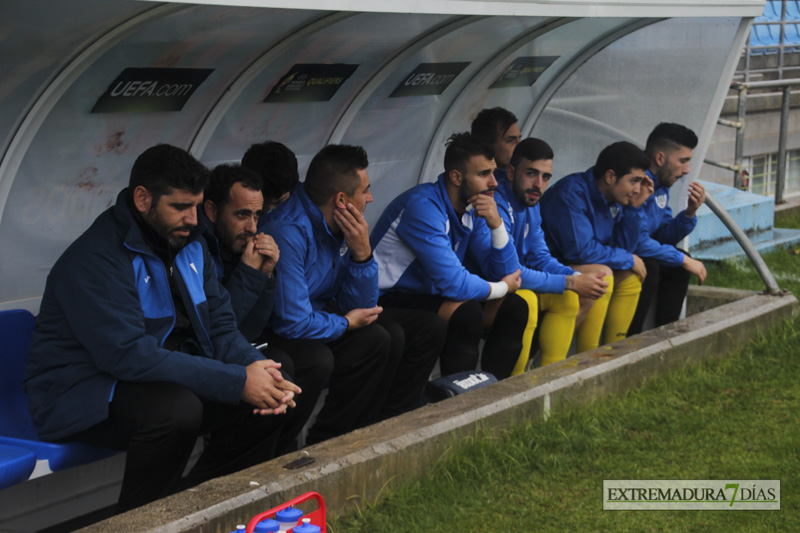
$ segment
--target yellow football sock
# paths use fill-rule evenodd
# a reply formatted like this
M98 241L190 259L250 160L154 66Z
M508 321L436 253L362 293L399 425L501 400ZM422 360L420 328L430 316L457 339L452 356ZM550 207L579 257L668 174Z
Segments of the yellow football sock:
M537 296L533 291L527 290L517 290L516 294L525 300L529 308L527 324L523 332L521 353L511 375L516 375L521 374L525 371L530 355L533 336L537 326L538 320L538 305Z
M607 344L623 339L627 336L627 332L636 310L642 286L642 283L637 275L632 274L616 285L611 301L608 307L604 330L604 343Z
M545 313L540 328L539 343L542 355L541 365L545 366L566 358L571 344L579 307L579 298L576 292L566 291L562 294L539 294L542 309Z
M608 284L606 293L595 301L577 332L576 345L577 352L581 352L593 349L598 347L610 300L614 291L614 280L613 276L605 276L604 279Z

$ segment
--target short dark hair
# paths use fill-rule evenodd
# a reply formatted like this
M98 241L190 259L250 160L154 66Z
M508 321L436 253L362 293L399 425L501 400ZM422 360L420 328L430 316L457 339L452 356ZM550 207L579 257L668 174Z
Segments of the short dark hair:
M622 141L611 144L606 147L600 152L594 167L594 178L598 180L602 179L608 170L613 170L616 175L617 180L623 176L629 174L633 169L646 170L650 168L650 160L646 153L630 142Z
M680 124L663 122L657 125L649 135L646 143L645 152L651 157L660 150L677 149L683 146L693 150L698 145L698 139L695 133L690 129Z
M516 168L521 159L525 159L532 162L539 160L552 160L554 157L554 152L548 143L543 140L535 138L528 138L521 141L516 147L510 160L510 164Z
M129 183L129 194L133 195L133 190L140 185L147 189L152 196L153 205L156 205L161 196L169 193L171 189L185 190L195 194L201 193L208 185L210 173L206 167L185 150L168 144L160 144L147 149L137 157L131 171Z
M445 172L446 174L453 170L457 170L462 173L466 173L467 162L474 156L482 156L490 160L494 158L494 152L492 146L486 143L479 137L469 132L455 133L447 140L444 161Z
M315 155L310 164L304 184L305 191L314 204L318 206L324 205L328 200L339 192L344 192L349 195L354 195L360 183L358 171L367 168L369 163L366 151L360 146L331 144L324 147Z
M265 200L272 200L277 199L293 189L299 181L298 164L295 154L282 143L274 141L265 142L251 145L244 155L241 162L242 166L259 174L263 181L262 189Z
M500 107L486 109L482 109L475 118L471 125L471 133L482 139L484 143L486 143L493 146L498 136L503 134L514 124L518 122L517 118L512 112Z
M234 184L241 183L246 188L255 191L262 192L262 187L263 183L261 177L255 172L240 165L228 164L223 164L214 168L211 174L210 184L205 191L205 199L210 200L215 204L218 210L223 209L230 199L230 191Z

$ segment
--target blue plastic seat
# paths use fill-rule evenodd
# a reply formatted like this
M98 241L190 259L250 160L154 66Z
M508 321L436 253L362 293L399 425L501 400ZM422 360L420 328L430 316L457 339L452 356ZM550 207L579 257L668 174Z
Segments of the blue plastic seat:
M785 28L784 45L792 45L796 48L800 43L800 24L786 24Z
M0 490L1 490L26 480L34 470L36 463L36 456L33 451L19 447L0 444Z
M116 451L99 448L79 443L51 443L40 440L29 414L26 396L22 387L25 360L35 322L33 315L25 310L0 311L0 399L0 444L31 450L37 460L48 460L50 469L56 471L101 459L117 453Z
M759 22L776 21L781 21L782 0L767 0L763 13L761 16L755 18L755 21ZM788 5L787 7L787 20L788 18Z
M750 46L777 46L780 42L780 25L753 25L751 28L751 35ZM778 52L778 48L759 48L751 49L751 55L774 54Z
M800 2L797 0L788 0L786 3L787 6L786 11L786 21L800 21ZM778 6L778 19L780 19L780 3Z

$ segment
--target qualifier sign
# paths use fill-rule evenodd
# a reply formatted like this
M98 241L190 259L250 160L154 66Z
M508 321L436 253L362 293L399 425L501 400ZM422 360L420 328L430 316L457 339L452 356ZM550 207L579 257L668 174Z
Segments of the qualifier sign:
M180 111L202 82L212 73L213 69L149 68L126 68L111 84L92 109L90 113Z
M509 65L508 65L503 73L489 88L498 88L531 86L542 74L545 70L557 60L560 56L550 56L532 57L518 57Z
M346 64L295 64L276 84L265 98L264 102L276 103L295 102L312 102L329 101L337 91L352 74L357 69L358 65Z
M441 95L452 82L469 64L469 62L455 62L453 63L423 63L417 66L393 92L388 97L422 96L423 95Z

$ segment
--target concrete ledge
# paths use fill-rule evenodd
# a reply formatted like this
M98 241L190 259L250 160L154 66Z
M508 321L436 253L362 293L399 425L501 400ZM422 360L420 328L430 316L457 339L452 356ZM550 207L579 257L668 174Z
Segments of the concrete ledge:
M567 406L635 388L645 381L677 367L740 347L756 333L796 314L799 302L791 294L774 296L756 294L694 315L683 320L509 379L477 391L438 403L306 449L316 462L300 470L290 471L283 468L294 456L286 456L232 475L207 482L197 487L80 530L86 532L145 531L227 533L256 514L313 489L323 494L329 511L337 512L360 497L373 502L387 484L411 480L426 471L463 436L473 434L479 426L484 430L493 431L526 419L542 417Z
M753 291L707 286L689 285L687 293L686 306L686 317L691 316L703 311L710 309L751 296L759 294L759 291Z

